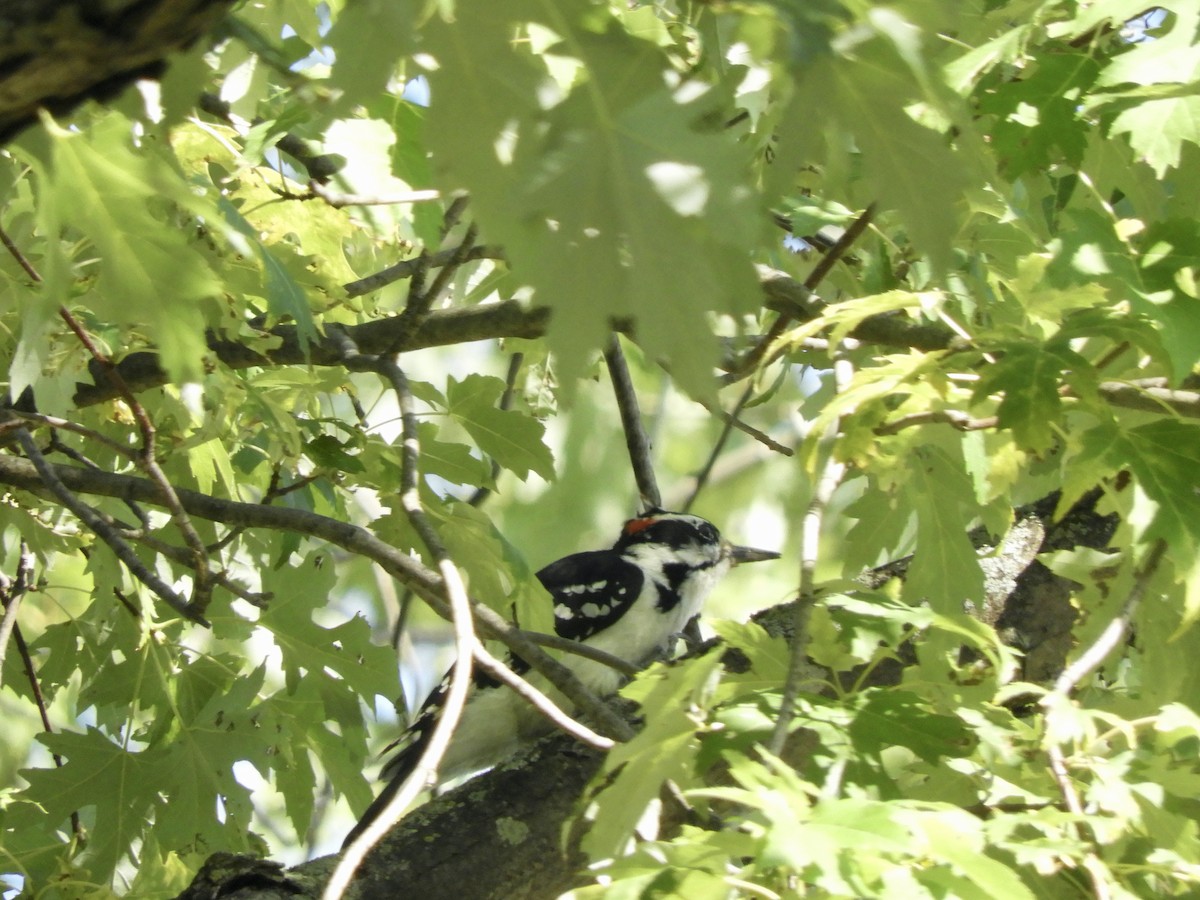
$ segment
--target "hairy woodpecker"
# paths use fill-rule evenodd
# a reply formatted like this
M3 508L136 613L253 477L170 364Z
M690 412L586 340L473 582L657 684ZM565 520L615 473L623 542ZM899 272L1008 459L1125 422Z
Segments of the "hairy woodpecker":
M610 549L575 553L551 563L535 574L553 598L555 630L559 636L585 643L639 666L669 650L674 640L698 613L710 592L731 567L740 563L778 558L779 553L731 545L708 520L688 514L654 510L626 522L616 543ZM549 731L550 725L524 701L485 674L475 672L473 691L438 771L443 781L492 767ZM427 699L414 723L386 752L396 750L380 772L386 785L345 840L348 845L381 811L412 770L426 746L449 685L449 675ZM585 685L601 697L615 692L623 678L615 669L598 662L564 653L563 661ZM529 669L521 660L510 660L520 674Z

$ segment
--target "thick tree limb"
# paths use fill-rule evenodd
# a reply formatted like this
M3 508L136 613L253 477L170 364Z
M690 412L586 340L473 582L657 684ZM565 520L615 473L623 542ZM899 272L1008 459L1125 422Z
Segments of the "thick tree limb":
M530 307L514 299L496 303L430 312L413 332L405 336L405 324L397 317L340 328L364 353L407 352L434 347L509 337L537 338L545 335L551 313L549 307ZM208 332L208 348L223 365L233 369L276 365L342 366L339 338L329 333L307 348L301 344L295 325L279 325L264 333L281 341L276 349L260 352L236 340ZM941 326L915 322L904 316L883 314L867 317L849 335L863 342L925 350L966 350L966 342ZM1099 394L1115 407L1159 411L1170 409L1182 416L1200 419L1200 392L1105 380L1097 388ZM760 275L766 306L785 310L794 321L807 321L819 314L819 308L809 303L810 294L801 283L776 270L762 269ZM169 380L153 351L132 352L117 364L116 371L132 391L140 391L164 385ZM93 384L79 383L73 399L78 408L116 398L117 392L97 365L89 364ZM771 448L790 455L791 450L775 444Z
M89 0L8 0L3 5L3 33L0 37L0 141L5 141L36 120L41 108L56 114L66 113L87 99L103 100L114 96L136 79L160 75L170 52L184 48L213 28L234 4L231 0L114 0L102 4Z
M399 348L399 352L505 337L535 338L544 335L550 312L545 308L530 308L517 301L504 301L499 303L431 312ZM341 342L330 334L305 349L294 325L280 325L265 333L282 341L276 349L260 352L235 340L209 332L207 337L209 349L222 364L234 370L256 366L290 365L342 366ZM344 328L342 332L366 355L387 352L401 335L404 327L397 317ZM120 375L133 391L144 390L166 384L168 380L155 352L143 351L126 356L117 366ZM101 372L88 369L95 383L78 385L74 400L77 406L86 406L114 398L117 394Z

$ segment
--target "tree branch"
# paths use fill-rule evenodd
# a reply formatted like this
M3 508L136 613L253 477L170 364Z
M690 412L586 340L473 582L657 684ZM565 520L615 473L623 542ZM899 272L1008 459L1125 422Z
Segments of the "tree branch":
M471 605L462 576L426 515L420 499L419 486L420 443L414 403L404 371L389 357L362 358L355 349L347 351L347 363L362 362L375 371L390 385L397 398L402 420L402 463L400 500L410 523L437 564L445 590L445 600L450 607L457 653L446 697L429 741L413 769L391 795L374 820L367 821L366 826L347 846L325 889L324 900L340 900L367 852L393 827L416 797L432 783L465 707L471 683L473 651L476 644Z
M97 511L78 497L58 476L58 468L47 461L26 429L17 429L16 437L45 490L100 538L126 566L132 574L172 608L185 617L202 625L209 626L202 614L191 606L160 578L146 567L123 538L104 519ZM156 483L145 481L155 495L149 502L164 505L165 501Z
M799 591L794 607L794 620L790 637L789 664L781 695L780 712L766 746L773 755L781 756L796 710L796 702L804 682L808 679L811 666L807 653L810 637L807 627L816 602L815 579L824 513L845 473L847 464L836 457L836 444L844 416L837 416L829 425L825 433L819 439L819 451L824 458L801 528L801 551ZM853 374L849 361L843 358L834 362L834 374L838 393L846 391Z
M644 509L661 509L661 497L653 467L650 442L642 422L636 393L618 335L614 332L604 353L618 407L633 472Z
M377 563L383 570L412 589L443 618L450 619L442 578L407 554L381 540L368 529L305 510L221 499L181 488L176 492L184 509L196 517L236 527L287 531L314 537ZM549 656L520 630L491 609L473 601L471 610L482 636L497 640L532 666L602 731L618 740L628 740L633 730L611 707L584 687L566 666ZM155 486L146 479L71 466L59 466L46 462L46 466L68 491L160 505L163 501ZM0 483L42 496L55 496L28 460L0 454Z
M498 247L482 245L466 245L466 241L458 246L441 250L425 257L419 256L399 262L381 271L344 285L348 297L357 297L380 289L392 283L412 276L424 266L431 267L441 267L454 263L458 265L480 259L503 259L503 251Z
M204 0L200 2L177 2L173 0L122 1L100 4L78 0L37 0L33 2L6 2L3 9L4 39L0 59L0 141L6 141L35 120L42 108L56 115L66 113L87 99L103 100L113 97L136 79L159 76L170 52L184 48L206 34L235 5L229 0Z
M21 541L17 568L14 578L10 579L0 573L0 599L4 614L0 618L0 686L3 682L3 666L10 637L16 628L18 612L24 597L31 585L33 565L33 558L26 543Z
M510 300L492 304L431 312L397 351L403 352L504 337L536 338L544 335L550 314L547 308L531 308L518 301ZM294 325L279 325L262 334L281 341L274 349L260 352L236 340L209 331L206 337L209 349L222 364L234 370L258 366L300 365L341 366L340 343L329 333L305 349ZM365 354L385 353L404 331L398 316L354 326L330 327L329 332L340 330ZM128 355L115 366L130 390L139 391L163 385L169 380L154 351L140 351ZM94 384L78 384L73 400L78 407L86 406L115 398L118 394L95 365L89 365Z
M876 207L872 202L826 252L803 283L804 292L810 294L817 287L837 262L867 228L874 215ZM735 374L747 374L758 368L777 339L786 329L794 317L791 312L782 312L768 331L746 355L741 363L735 368Z

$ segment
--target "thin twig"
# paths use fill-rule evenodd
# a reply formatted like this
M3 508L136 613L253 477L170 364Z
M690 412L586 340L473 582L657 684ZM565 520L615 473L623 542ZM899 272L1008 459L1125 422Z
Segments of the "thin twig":
M446 265L457 256L459 265L479 259L500 259L504 257L500 248L488 246L474 246L464 251L460 245L455 247L441 250L426 257L424 264L420 256L397 263L387 268L358 280L344 285L348 297L352 298L372 292L400 280L412 277L415 271L423 265L436 268Z
M444 241L451 231L458 223L463 213L469 204L469 195L465 193L459 193L454 196L444 212L441 226L440 237Z
M47 445L47 452L59 453L74 461L93 469L102 470L101 466L83 453L62 442L59 437L59 429L55 427L50 428L50 439ZM153 526L149 516L136 502L129 500L124 500L125 505L136 517L146 531L152 530ZM130 461L136 463L136 454L128 448L123 448Z
M1047 748L1047 755L1050 771L1063 797L1067 810L1077 818L1076 829L1079 833L1081 839L1091 845L1095 843L1095 838L1089 827L1084 824L1086 817L1082 803L1073 785L1062 748L1056 741ZM1107 870L1099 856L1093 849L1088 849L1082 856L1081 863L1091 882L1094 897L1098 900L1108 900L1111 896L1108 883L1109 879Z
M1192 418L1200 418L1200 393L1188 390L1175 390L1152 386L1141 387L1136 384L1113 381L1105 381L1097 385L1097 392L1109 403L1115 406L1158 413L1169 411L1175 414ZM1070 395L1074 393L1068 389L1065 394Z
M3 614L0 618L0 685L3 685L3 664L10 638L16 626L18 612L24 597L31 587L33 564L33 556L24 540L21 540L17 568L13 580L1 575L3 582L0 586L0 598L3 608Z
M129 447L90 428L60 417L10 410L12 418L0 424L0 432L13 431L27 425L40 425L74 433L101 444L131 462L135 462L137 454Z
M368 851L395 825L412 801L433 781L464 709L471 684L471 666L476 643L470 601L460 574L425 514L419 494L419 467L420 447L414 401L404 372L391 358L377 357L372 361L374 370L390 384L398 399L402 423L402 466L400 499L410 523L436 561L445 589L445 598L451 609L455 637L456 659L447 693L428 745L403 783L377 816L346 848L324 891L324 900L340 900L356 870Z
M42 278L36 269L17 246L5 229L0 225L0 240L16 261L34 283L42 283Z
M633 664L619 657L589 645L553 634L529 631L522 631L523 635L534 644L567 653L598 662L623 674L631 677L641 671L641 667Z
M107 356L102 352L76 318L65 307L59 306L59 315L79 341L100 366L131 411L142 437L142 447L138 459L139 466L159 488L173 520L193 556L194 582L190 607L201 616L211 599L211 579L206 548L178 499L174 487L158 464L156 450L156 430L148 414Z
M846 230L821 258L802 285L809 291L814 291L839 260L867 228L874 216L876 206L872 202ZM771 346L783 333L793 319L788 313L782 313L764 336L747 354L736 370L741 373L750 372L757 368Z
M682 512L689 512L711 476L715 466L728 441L734 427L732 423L737 420L742 410L753 394L752 386L747 386L739 398L728 418L724 423L722 430L707 459L695 477L695 484L682 508Z
M425 249L421 251L410 279L406 304L398 320L396 337L384 355L389 356L395 355L410 341L412 336L428 316L449 282L468 258L476 240L478 232L476 226L471 224L462 239L439 269L431 285L426 288L425 284L432 258ZM442 228L444 242L447 238L452 225L462 213L466 203L466 197L457 197L446 211Z
M636 393L618 335L614 332L605 351L605 357L618 407L632 467L642 504L644 509L657 509L661 507L661 494L658 487L653 466L651 446L642 422Z
M516 381L520 374L524 359L524 353L516 352L510 357L508 370L506 375L505 388L497 404L497 408L502 411L507 411L512 408L516 392ZM491 495L493 488L482 486L475 490L467 501L470 506L478 507ZM499 476L502 467L494 458L491 462L491 480L493 484Z
M74 494L59 478L54 467L47 461L26 429L19 429L16 434L23 451L36 470L42 482L57 500L106 543L137 579L141 581L173 609L190 620L209 627L208 623L200 612L194 609L167 584L145 566L128 544L103 518L97 511ZM159 501L165 502L165 498L158 492Z
M474 649L474 658L483 670L511 689L528 702L541 714L558 728L585 744L601 750L609 750L616 744L613 740L596 732L569 715L543 692L487 651L483 645L477 642Z
M1000 420L996 415L977 419L957 410L931 410L907 415L878 426L872 431L879 435L891 435L896 434L908 428L934 423L949 425L962 432L991 429L998 426Z
M440 298L447 286L458 270L468 259L477 238L478 233L477 226L472 223L467 229L461 242L456 249L450 260L440 268L432 283L421 298L421 304L424 308L423 317Z
M835 457L834 448L840 429L842 418L833 420L819 440L819 450L824 462L803 520L801 534L801 563L798 601L793 605L793 622L788 671L783 688L779 715L766 747L774 756L781 756L795 713L796 701L802 685L810 676L807 648L809 643L808 624L816 601L815 576L824 513L846 470L846 464ZM847 390L853 373L849 360L839 359L834 363L834 374L839 392Z
M290 484L281 486L279 477L280 471L279 466L274 466L267 489L259 502L264 505L268 505L277 499L304 488L323 477L320 473L316 473L300 477ZM234 542L246 529L241 526L232 528L224 537L205 547L208 553L215 555ZM218 572L216 576L220 578L222 573Z
M1053 703L1049 696L1056 695L1067 698L1081 682L1101 665L1107 657L1125 638L1130 628L1133 617L1167 550L1166 542L1160 539L1150 549L1119 614L1111 620L1094 642L1069 665L1062 672L1055 682L1052 692L1044 702Z
M1071 696L1080 683L1100 667L1108 656L1125 640L1136 612L1166 553L1167 543L1160 538L1151 548L1135 576L1134 583L1119 612L1092 643L1057 678L1053 687L1041 700L1041 706L1049 718L1071 701ZM1076 827L1079 837L1090 847L1083 855L1081 862L1091 881L1094 897L1098 900L1108 900L1111 896L1108 871L1095 848L1096 837L1086 822L1085 810L1073 783L1061 742L1051 739L1046 748L1049 767L1067 808L1077 818Z
M114 521L114 526L118 527L118 533L127 540L134 541L183 566L191 566L193 559L188 550L170 544L157 538L145 529L134 529L120 528ZM239 584L223 572L213 572L214 583L233 595L242 599L259 608L266 608L273 595L270 591L265 593L252 591Z
M458 246L453 248L438 274L437 280L430 289L425 290L425 279L433 261L427 247L422 247L419 255L414 261L413 275L408 280L408 298L400 317L401 333L388 353L394 354L400 352L400 345L418 326L432 309L447 280L463 262L475 242L476 229L472 225ZM467 194L458 194L442 214L442 241L444 245L467 206Z
M690 398L727 424L743 432L772 451L787 457L794 456L794 450L780 443L765 433L749 425L739 418L726 412L721 408L700 397L694 396Z
M343 208L349 206L399 205L439 200L442 194L436 189L422 189L372 195L337 192L330 189L321 182L313 180L308 183L309 193L305 195L283 193L284 198L303 200L318 198L333 208Z
M38 681L32 657L19 625L14 623L13 632L13 640L18 650L43 728L46 733L53 733L54 729L49 716L47 703ZM72 832L79 847L85 846L87 842L86 833L82 825L77 810L70 813ZM65 763L61 755L54 751L50 752L56 768L63 768Z

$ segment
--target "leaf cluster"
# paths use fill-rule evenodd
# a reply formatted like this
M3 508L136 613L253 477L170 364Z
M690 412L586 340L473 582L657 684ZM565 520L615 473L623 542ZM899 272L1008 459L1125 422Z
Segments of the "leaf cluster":
M625 690L641 707L643 730L611 752L577 825L591 868L579 896L1186 896L1200 879L1195 800L1200 733L1198 507L1200 334L1196 3L1009 1L502 2L290 2L239 7L216 34L176 58L160 84L38 124L0 152L0 358L10 398L1 420L0 597L4 602L0 706L12 733L0 751L0 872L28 893L171 895L216 850L308 855L337 846L342 828L331 802L368 803L367 761L442 674L446 599L440 548L464 574L485 636L487 609L539 631L551 623L532 570L566 552L604 544L636 503L618 412L598 362L614 331L624 335L667 507L691 505L741 541L782 547L793 565L733 575L710 609L713 629L749 662L738 672L712 654L648 670ZM1100 542L1037 540L1003 580L1020 508L1038 500L1047 524L1086 501L1114 522ZM1054 579L1066 611L1052 624L1016 615L1014 583ZM753 610L799 598L788 640L744 622ZM63 491L35 465L58 463Z

